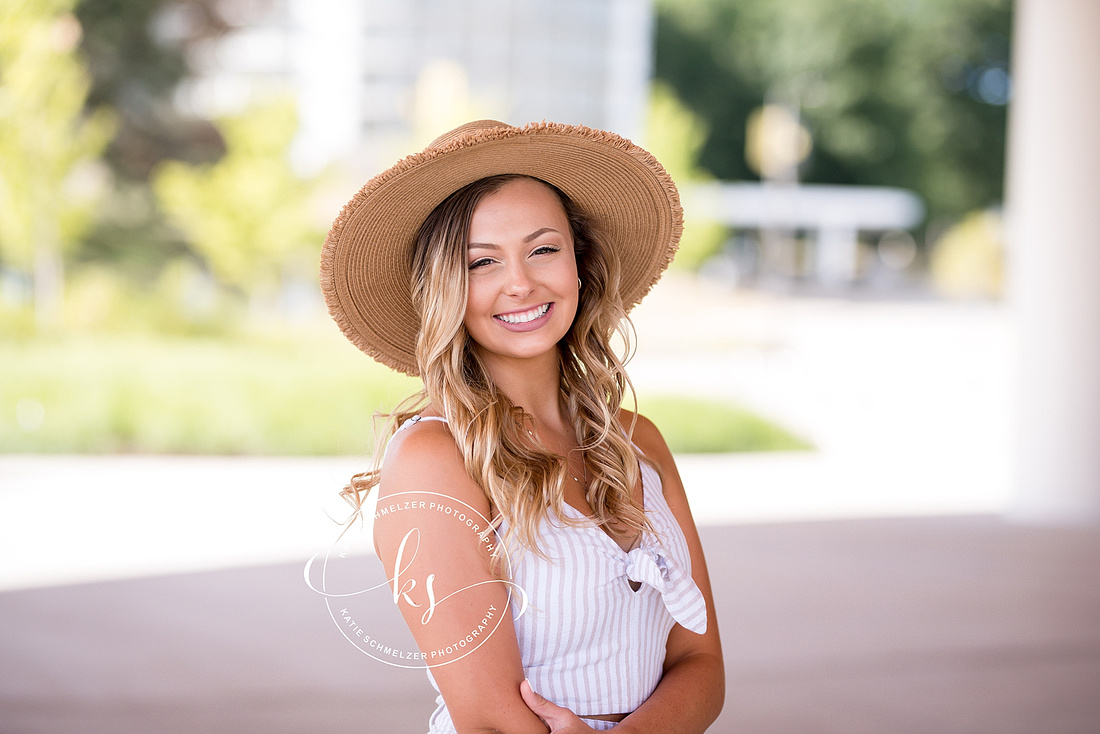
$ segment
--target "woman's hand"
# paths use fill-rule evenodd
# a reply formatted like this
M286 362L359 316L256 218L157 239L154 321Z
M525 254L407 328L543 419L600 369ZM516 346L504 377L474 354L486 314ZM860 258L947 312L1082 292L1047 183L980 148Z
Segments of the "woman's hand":
M520 692L523 700L532 711L549 727L551 734L583 734L595 730L585 724L578 716L568 709L557 705L549 701L533 690L529 682L525 679L520 685Z

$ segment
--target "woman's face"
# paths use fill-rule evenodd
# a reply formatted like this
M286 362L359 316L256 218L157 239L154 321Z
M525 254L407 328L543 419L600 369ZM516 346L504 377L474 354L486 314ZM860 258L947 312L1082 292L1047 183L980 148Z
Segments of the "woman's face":
M470 222L468 256L468 295L464 323L482 358L491 361L501 359L518 360L531 359L555 352L556 345L570 329L577 310L579 290L573 239L567 216L558 197L550 188L535 180L523 178L509 181L495 192L484 197L475 208Z

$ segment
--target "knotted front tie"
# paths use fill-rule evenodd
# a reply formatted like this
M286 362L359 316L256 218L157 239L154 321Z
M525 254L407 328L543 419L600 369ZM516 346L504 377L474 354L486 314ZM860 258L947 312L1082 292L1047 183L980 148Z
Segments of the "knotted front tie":
M659 546L647 546L633 549L627 555L625 562L625 574L631 582L648 584L658 590L666 607L673 618L684 627L698 634L704 634L707 628L707 612L704 598L688 572Z

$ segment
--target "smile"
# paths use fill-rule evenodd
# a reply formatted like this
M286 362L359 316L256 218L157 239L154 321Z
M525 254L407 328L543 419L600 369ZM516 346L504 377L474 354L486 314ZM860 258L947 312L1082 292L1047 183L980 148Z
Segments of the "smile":
M509 324L522 324L530 322L540 318L546 314L550 307L551 303L546 303L529 310L515 313L503 314L495 315L494 318Z

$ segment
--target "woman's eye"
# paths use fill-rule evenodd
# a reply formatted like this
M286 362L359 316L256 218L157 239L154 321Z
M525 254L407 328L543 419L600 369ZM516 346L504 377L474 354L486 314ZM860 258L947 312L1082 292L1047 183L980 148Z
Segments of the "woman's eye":
M468 266L468 270L473 270L482 267L491 263L493 261L489 258L481 258L471 262Z
M535 249L532 254L545 254L560 252L560 248L554 246L548 245L544 245Z

